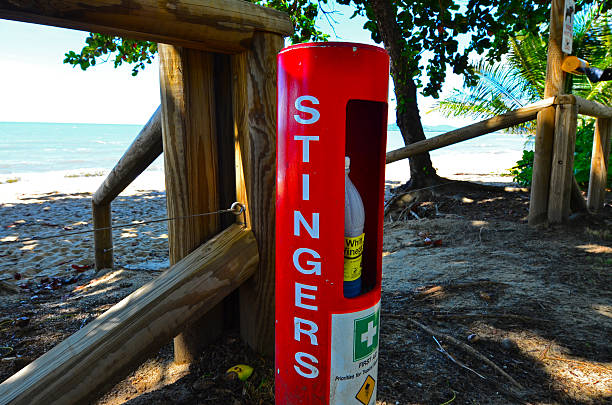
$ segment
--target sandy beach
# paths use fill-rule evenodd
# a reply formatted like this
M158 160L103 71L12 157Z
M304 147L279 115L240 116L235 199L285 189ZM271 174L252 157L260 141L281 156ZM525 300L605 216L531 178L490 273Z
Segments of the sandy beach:
M478 369L490 377L483 381L454 367L436 350L429 335L405 323L409 316L460 340L473 333L482 341L472 346L500 365L533 391L533 403L573 403L598 404L612 397L609 383L612 379L611 351L603 336L612 331L609 298L611 251L609 229L612 219L609 206L601 218L560 233L557 229L532 229L525 224L530 195L522 189L479 190L450 186L451 191L423 190L408 206L420 219L416 220L401 207L390 213L384 229L383 276L385 327L381 333L379 404L404 403L407 398L416 398L421 403L442 403L453 395L475 399L475 403L518 404L506 390L508 384L491 370L482 367ZM0 184L0 310L4 315L0 320L0 381L13 374L169 267L166 222L137 226L139 221L167 217L162 171L147 171L112 203L113 223L125 225L113 231L114 270L95 272L92 233L66 235L91 228L91 198L104 176L56 172L20 176L19 181ZM223 403L262 403L257 386L274 380L273 365L250 351L231 333L199 359L194 373L172 366L171 343L99 399L96 405L171 403L198 403L221 396ZM511 179L490 160L466 157L434 163L445 178L510 185ZM222 381L226 369L237 363L252 364L260 373L253 384L228 389ZM402 183L397 166L388 172L387 187ZM464 355L462 360L477 368L479 363ZM43 238L58 235L62 237L27 242L27 238ZM413 366L408 371L404 359L411 359ZM577 376L575 364L582 370ZM503 348L510 341L511 349Z
M3 175L0 182L0 293L15 292L21 287L47 279L69 280L78 275L82 278L94 278L96 274L94 268L93 233L88 233L35 241L17 242L31 238L46 237L91 229L91 196L98 188L108 171L100 170L81 171L35 173L16 175ZM139 226L134 224L143 220L166 217L165 189L163 171L145 171L112 203L113 223L127 225L113 231L115 269L126 270L162 271L168 267L167 224L163 222ZM480 167L452 164L466 159L438 159L439 174L453 180L466 180L498 184L509 184L512 177L502 176L503 169L495 168L492 161L481 161ZM391 184L398 184L406 178L408 162L402 161L387 166L387 178Z
M19 288L48 279L55 279L62 284L75 278L88 279L95 277L94 265L93 233L67 235L91 228L91 197L105 177L99 176L88 177L58 172L48 172L23 176L16 182L0 184L0 294L14 292ZM114 248L114 260L118 269L138 269L157 272L168 268L167 225L163 222L138 226L130 225L140 221L166 217L166 211L163 172L146 172L124 191L112 204L114 224L127 224L113 232ZM68 236L34 241L22 241L33 238L44 238L63 234Z
M88 233L35 241L23 241L28 239L66 234L91 229L91 197L103 180L108 170L86 170L85 171L33 173L0 176L0 284L6 292L13 291L35 279L71 277L78 273L90 277L94 276L93 234ZM114 251L114 261L117 268L159 271L165 269L169 264L167 256L167 225L163 222L138 226L137 222L150 219L166 217L165 192L163 171L144 171L112 204L114 224L127 224L113 231ZM488 183L507 184L511 182L511 177L501 175L504 170L494 167L494 162L481 160L480 165L467 167L456 162L465 162L465 159L437 159L440 175L455 180L468 180ZM402 161L387 166L387 178L390 184L398 184L406 178L408 162Z

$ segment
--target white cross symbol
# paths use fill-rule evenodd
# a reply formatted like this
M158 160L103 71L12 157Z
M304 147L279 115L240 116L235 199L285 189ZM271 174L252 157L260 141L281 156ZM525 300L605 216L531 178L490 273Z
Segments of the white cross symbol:
M377 329L374 325L373 321L372 321L368 323L368 331L363 333L361 336L361 342L366 342L367 339L367 347L370 347L373 343L374 337L377 333Z

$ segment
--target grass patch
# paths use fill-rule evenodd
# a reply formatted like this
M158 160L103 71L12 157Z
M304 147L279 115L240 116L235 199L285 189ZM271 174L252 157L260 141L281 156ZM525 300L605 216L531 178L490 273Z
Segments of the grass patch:
M12 178L8 179L5 181L4 182L0 181L0 184L9 184L18 182L22 179L17 177L18 178Z

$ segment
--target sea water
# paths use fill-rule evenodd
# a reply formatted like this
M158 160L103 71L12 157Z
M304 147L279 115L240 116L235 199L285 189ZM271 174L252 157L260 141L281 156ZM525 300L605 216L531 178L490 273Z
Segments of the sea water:
M533 140L528 135L499 132L495 132L432 151L430 155L433 165L441 176L466 174L489 175L507 175L511 167L515 166L517 161L521 158L524 149L533 150ZM386 165L386 179L404 181L409 178L409 168L408 159ZM387 136L387 151L395 150L404 146L403 140L399 130L389 129ZM426 131L425 134L427 139L443 134L443 131Z
M88 124L28 123L0 122L0 175L13 175L24 173L58 171L72 172L102 170L111 170L143 127L139 125ZM163 162L159 159L152 164L152 169L162 170Z
M27 173L58 171L79 175L112 169L143 127L139 125L89 124L25 123L0 122L0 179ZM494 172L502 172L513 166L520 157L527 138L521 135L501 133L493 133L430 152L434 166L443 174L447 172L459 172L484 174ZM407 166L408 162L404 160L387 166L387 178L398 177L399 180L407 180L408 174ZM387 151L402 147L403 143L400 132L395 127L389 126ZM147 170L163 171L163 160L160 156ZM441 135L441 131L427 131L426 138Z

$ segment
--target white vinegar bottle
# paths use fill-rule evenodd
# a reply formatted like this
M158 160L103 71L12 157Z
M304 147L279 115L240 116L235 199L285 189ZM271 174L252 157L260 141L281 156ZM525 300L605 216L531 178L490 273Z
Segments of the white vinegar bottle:
M343 284L344 296L348 298L360 295L362 286L362 257L364 242L364 229L365 215L363 203L358 191L349 178L350 166L350 158L345 156L345 209L344 232L345 241L344 256L344 282Z

